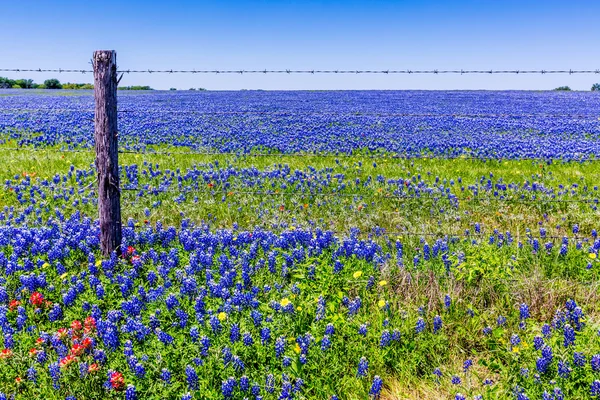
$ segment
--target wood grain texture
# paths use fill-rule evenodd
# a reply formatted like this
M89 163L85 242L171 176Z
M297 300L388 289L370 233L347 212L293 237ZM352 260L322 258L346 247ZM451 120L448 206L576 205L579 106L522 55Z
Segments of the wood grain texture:
M108 256L114 251L120 256L122 234L118 161L117 99L117 80L116 51L94 51L93 58L94 81L95 115L95 142L98 189L98 199L101 249L104 255Z

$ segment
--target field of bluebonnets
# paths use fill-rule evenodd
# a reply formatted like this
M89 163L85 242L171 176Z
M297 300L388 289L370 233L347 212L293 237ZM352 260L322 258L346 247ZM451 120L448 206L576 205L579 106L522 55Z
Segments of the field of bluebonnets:
M156 92L119 94L119 133L124 240L121 257L103 258L99 250L93 145L93 101L90 91L0 91L0 399L417 399L600 399L600 264L599 259L600 95L594 93L518 92Z

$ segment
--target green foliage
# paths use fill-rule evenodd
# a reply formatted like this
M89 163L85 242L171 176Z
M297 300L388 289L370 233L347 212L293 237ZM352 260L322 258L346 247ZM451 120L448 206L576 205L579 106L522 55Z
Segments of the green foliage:
M12 88L16 85L16 81L5 77L0 77L0 89L5 89Z
M596 83L592 86L591 90L594 91L600 91L600 83Z
M572 89L568 86L561 86L554 89L556 91L571 91Z
M66 83L62 84L62 89L76 89L89 90L94 88L95 87L91 84L85 83Z
M155 90L149 86L120 86L119 85L118 90Z
M43 81L46 89L62 89L62 86L59 80L54 78Z

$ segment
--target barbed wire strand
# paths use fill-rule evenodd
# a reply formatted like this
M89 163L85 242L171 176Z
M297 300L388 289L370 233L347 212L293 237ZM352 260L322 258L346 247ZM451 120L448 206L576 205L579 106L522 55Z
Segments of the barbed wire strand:
M224 70L214 69L216 70L188 69L179 70L177 69L121 69L116 72L119 73L127 74L134 73L162 73L171 74L175 73L204 74L311 74L409 74L456 74L460 75L469 74L556 74L600 74L600 69L576 70L571 69L553 70L521 70L517 69L509 70L466 70L462 69L446 70L431 69L425 70L413 70L409 69L401 70L312 70L274 69L252 70L236 69ZM0 68L0 72L42 72L65 73L93 73L93 70L67 68L69 69L15 68Z

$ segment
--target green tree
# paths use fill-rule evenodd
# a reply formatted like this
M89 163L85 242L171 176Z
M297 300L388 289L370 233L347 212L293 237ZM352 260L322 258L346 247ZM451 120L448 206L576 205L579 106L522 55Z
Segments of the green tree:
M15 83L17 85L21 88L28 89L33 87L34 83L32 79L18 79L20 80L16 80Z
M596 83L592 86L591 90L594 91L600 91L600 83Z
M61 85L59 80L52 78L54 79L49 79L44 81L44 85L46 89L62 89L62 85Z
M4 88L4 89L8 88L12 88L16 83L15 80L10 79L5 77L0 77L0 88Z
M572 89L568 86L561 86L554 89L556 91L571 91Z

